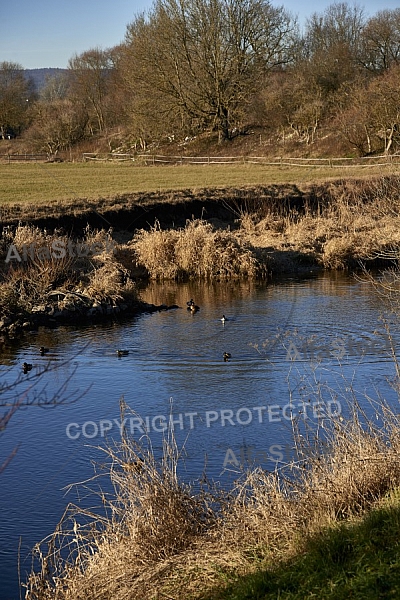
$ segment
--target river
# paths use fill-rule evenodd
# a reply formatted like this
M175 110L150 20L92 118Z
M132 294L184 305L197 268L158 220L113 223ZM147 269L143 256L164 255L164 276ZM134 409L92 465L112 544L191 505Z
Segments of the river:
M293 458L292 421L305 419L310 426L321 427L331 415L345 415L354 398L364 403L371 416L383 397L396 408L398 400L393 384L396 372L390 354L390 341L380 317L383 310L371 286L345 274L315 274L305 278L286 278L276 282L151 284L141 290L143 300L153 303L178 304L181 308L77 328L66 327L29 333L19 342L2 346L0 357L2 385L19 380L17 388L2 393L2 399L58 399L54 406L19 408L0 437L0 449L2 461L18 446L18 451L0 478L0 504L2 517L0 527L0 600L18 599L18 553L22 581L30 569L30 548L53 531L69 502L80 502L86 507L99 501L82 486L67 487L99 475L90 486L111 491L104 466L107 457L101 448L121 438L120 398L130 407L123 426L135 440L144 442L147 434L156 456L160 456L168 422L172 422L178 447L183 449L179 473L184 481L195 482L205 470L209 478L228 486L243 467L259 465L271 470ZM193 314L185 306L191 297L201 308ZM33 363L31 372L22 374L22 362ZM39 346L49 347L49 352L40 356ZM124 356L116 356L119 348L130 352ZM398 337L395 325L391 331L395 343ZM51 368L40 377L36 376L47 366ZM232 356L227 360L222 359L225 352Z

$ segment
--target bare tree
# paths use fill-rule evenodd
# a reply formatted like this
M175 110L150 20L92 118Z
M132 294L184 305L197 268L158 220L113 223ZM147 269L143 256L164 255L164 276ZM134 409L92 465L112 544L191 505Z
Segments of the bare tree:
M371 123L378 138L382 140L385 154L388 154L394 147L398 148L400 141L400 108L399 99L400 77L400 65L393 67L381 76L374 78L371 82L368 89L368 97L370 104Z
M77 142L84 138L89 118L84 108L80 104L76 105L72 100L66 99L57 99L49 102L42 100L36 102L32 110L33 120L33 124L26 133L26 139L30 140L33 146L40 151L45 151L51 156L56 155L59 150L65 150L69 149Z
M90 117L93 131L104 133L108 125L108 95L112 87L112 80L113 64L111 51L96 48L87 51L79 55L75 55L69 62L70 88L70 97L77 103L83 105Z
M400 145L400 109L398 93L400 85L400 65L397 65L368 81L362 81L342 89L341 95L336 95L336 99L342 102L342 108L338 113L335 123L350 142L360 150L361 154L378 150L388 154L398 149Z
M371 113L371 105L368 93L368 82L364 81L357 82L342 86L341 90L335 95L336 107L337 105L336 115L333 123L353 148L356 148L361 157L373 152L377 147Z
M181 131L211 128L219 132L220 139L229 139L232 127L240 126L246 104L266 73L275 67L289 63L292 58L292 50L297 31L296 24L284 9L274 7L266 0L157 0L148 16L139 16L128 28L126 38L125 69L126 81L134 98L133 109L134 117L141 112L143 118L144 99L150 102L152 113L156 105L159 122L163 121L164 129L180 126Z
M365 68L373 72L380 72L389 68L394 64L400 64L400 8L392 10L384 10L380 11L368 21L362 32L362 54L360 58L362 63Z
M345 2L331 4L322 14L314 13L307 22L305 38L305 56L309 79L315 82L326 96L337 91L344 82L353 81L357 76L360 68L358 60L361 41L361 34L365 21L363 10L356 5L352 7Z

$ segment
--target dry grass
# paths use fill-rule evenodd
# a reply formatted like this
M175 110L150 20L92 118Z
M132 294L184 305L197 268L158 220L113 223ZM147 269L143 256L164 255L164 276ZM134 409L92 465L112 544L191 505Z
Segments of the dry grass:
M333 417L322 429L306 430L304 422L292 422L296 455L293 461L280 470L268 472L258 468L241 476L234 489L227 494L202 484L196 493L178 480L177 471L180 454L172 435L165 441L163 458L157 463L148 444L139 445L124 435L121 444L107 450L110 461L109 473L115 490L115 498L102 498L105 510L98 518L91 512L82 513L75 507L70 507L54 536L35 549L43 568L30 574L26 600L100 599L125 600L137 598L144 600L171 598L182 600L218 597L218 592L238 576L251 573L260 568L275 565L300 551L307 540L325 527L362 514L393 489L400 485L400 421L384 403L372 407L381 421L368 417L350 395L348 419ZM122 418L127 408L122 402Z
M195 278L209 279L254 278L261 275L263 271L262 266L257 262L254 252L248 244L240 244L237 238L229 231L215 230L210 223L200 220L188 221L184 229L163 231L157 223L150 231L142 230L137 233L132 242L132 246L137 256L138 262L145 266L151 278L156 279L172 279Z
M315 196L318 200L314 207L306 203L302 212L292 210L240 215L241 228L240 237L258 248L269 248L271 255L271 260L275 262L274 270L281 268L284 263L282 257L292 251L297 260L303 258L328 269L343 269L356 266L362 262L382 258L389 258L389 251L400 246L400 213L398 199L400 191L400 178L395 177L366 182L343 181L315 190Z
M49 302L48 296L53 291L73 292L87 298L101 302L114 303L123 298L136 298L136 291L128 276L127 270L115 259L114 252L116 245L111 238L111 232L102 231L92 231L88 227L80 240L72 240L60 231L49 232L31 225L19 225L15 228L4 228L0 243L0 257L5 265L0 273L0 315L5 316L27 314L39 305L46 306ZM9 255L11 244L15 249ZM69 308L60 304L58 308ZM9 261L5 263L7 256Z
M146 268L153 279L260 277L269 272L275 273L319 266L326 269L342 269L358 267L363 263L389 257L389 253L400 246L400 213L397 199L400 192L400 178L383 178L377 181L339 182L312 190L298 207L275 196L271 190L271 197L256 197L256 191L246 199L232 199L230 207L237 220L238 227L231 232L224 229L214 230L208 222L200 220L188 222L185 229L162 230L158 223L149 231L140 230L128 247L135 250L137 262Z

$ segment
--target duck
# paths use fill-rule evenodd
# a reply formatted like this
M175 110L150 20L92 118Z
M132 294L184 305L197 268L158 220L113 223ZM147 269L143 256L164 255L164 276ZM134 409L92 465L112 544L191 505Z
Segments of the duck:
M24 373L28 373L31 369L32 371L33 365L25 362L24 362L23 365L23 371Z
M187 302L187 309L193 312L196 312L200 307L195 304L193 299L192 299Z
M221 319L220 319L222 323L224 323L229 320L224 314Z
M119 357L124 356L130 355L129 354L129 350L123 350L119 349L118 351L117 349L117 354Z
M231 357L231 354L227 352L224 352L223 356L224 362L228 362Z
M43 346L41 346L39 350L40 354L43 355L49 352L49 348L47 348Z

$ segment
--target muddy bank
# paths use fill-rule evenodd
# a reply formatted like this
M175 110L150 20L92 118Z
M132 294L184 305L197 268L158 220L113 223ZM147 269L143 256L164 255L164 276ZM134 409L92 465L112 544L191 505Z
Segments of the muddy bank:
M157 220L163 228L183 227L188 219L200 219L219 221L233 226L242 213L256 213L260 215L273 214L280 216L291 214L319 213L328 203L333 189L343 187L343 180L315 185L310 184L300 187L292 184L246 187L238 189L229 187L197 190L184 190L127 194L111 198L100 198L95 201L84 198L37 206L24 203L0 206L0 227L15 226L19 223L30 224L51 229L60 228L71 233L78 233L88 225L94 228L104 228L111 227L132 232L136 229L152 227ZM366 190L365 180L353 183Z

